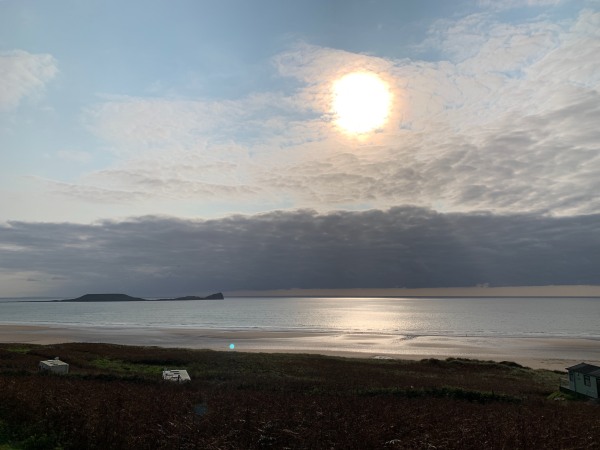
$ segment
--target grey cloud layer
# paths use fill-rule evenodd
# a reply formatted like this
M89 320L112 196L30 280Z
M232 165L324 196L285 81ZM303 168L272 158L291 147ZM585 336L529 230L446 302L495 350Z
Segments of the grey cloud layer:
M144 217L124 222L103 222L92 225L11 222L0 228L0 273L36 273L37 282L63 284L47 294L70 295L87 292L123 291L134 294L152 296L240 289L313 288L470 286L480 283L499 285L600 284L600 215L559 218L534 215L442 214L416 207L397 207L387 211L337 212L321 215L312 211L278 212L254 216L234 216L219 220L191 221L160 217Z

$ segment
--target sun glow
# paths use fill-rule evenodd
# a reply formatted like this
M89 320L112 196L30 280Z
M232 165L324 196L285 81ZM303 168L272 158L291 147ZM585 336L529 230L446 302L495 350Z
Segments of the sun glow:
M335 122L342 129L348 133L358 135L368 133L380 128L385 124L389 115L392 97L387 83L374 73L368 72L355 72L345 75L333 84L333 97L332 108L335 115Z

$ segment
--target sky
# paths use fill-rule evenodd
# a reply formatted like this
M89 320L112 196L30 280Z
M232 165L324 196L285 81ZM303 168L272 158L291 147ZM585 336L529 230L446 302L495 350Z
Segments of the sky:
M185 295L247 289L425 287L600 284L600 25L599 0L412 1L370 0L245 1L0 0L0 297L120 292L142 296ZM389 100L382 122L366 132L344 129L335 101L340 79L357 72L376 77ZM364 91L357 109L372 117L367 104L374 95ZM362 89L353 87L349 100Z

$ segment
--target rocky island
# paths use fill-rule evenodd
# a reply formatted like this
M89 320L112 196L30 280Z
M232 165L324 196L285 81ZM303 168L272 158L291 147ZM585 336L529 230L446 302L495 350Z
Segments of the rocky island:
M188 296L173 298L159 299L154 301L164 301L175 300L179 301L194 300L220 300L224 299L224 295L220 292L218 293L212 294L205 297L195 296Z
M143 301L176 301L199 300L220 300L224 299L223 293L219 292L205 297L195 296L188 296L173 298L151 299L146 299L137 297L133 297L125 294L114 293L104 294L86 294L80 297L72 299L54 300L56 302L120 302Z

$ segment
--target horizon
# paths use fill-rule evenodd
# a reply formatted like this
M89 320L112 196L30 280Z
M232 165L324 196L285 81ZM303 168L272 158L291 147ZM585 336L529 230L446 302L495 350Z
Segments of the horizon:
M216 4L186 0L174 5L156 1L25 2L0 0L0 228L0 297L55 297L57 293L98 292L104 285L140 296L183 295L206 292L354 289L454 289L470 287L600 286L600 202L597 195L600 184L600 6L596 0L427 1L421 2L308 1L300 3L230 0Z
M126 295L135 298L151 299L153 300L162 298L170 300L186 295L199 296L201 297L221 293L227 298L261 298L270 297L293 298L415 298L483 298L487 297L500 298L594 298L600 297L600 285L546 285L544 286L474 286L452 287L422 288L366 288L338 289L305 289L247 290L211 292L205 291L201 292L173 293L162 296L142 296L129 292L89 292L70 295L6 297L2 296L0 300L12 299L43 298L52 299L58 298L65 299L77 298L87 295Z

